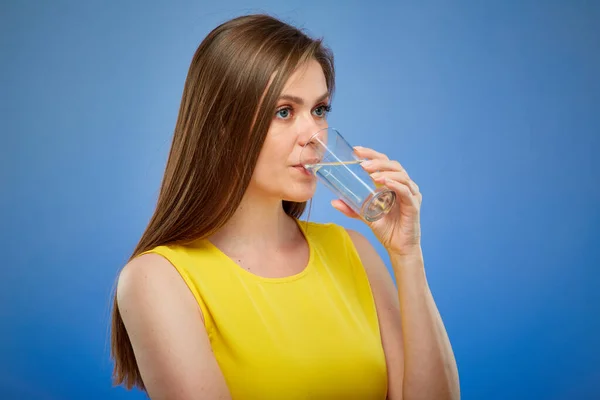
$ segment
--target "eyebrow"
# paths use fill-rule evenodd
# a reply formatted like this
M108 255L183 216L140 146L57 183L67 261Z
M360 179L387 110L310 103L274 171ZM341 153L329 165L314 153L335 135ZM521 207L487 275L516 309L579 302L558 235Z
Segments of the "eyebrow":
M278 99L281 100L286 100L291 101L299 105L304 105L304 100L301 98L296 96L288 95L283 95ZM316 103L320 102L324 100L331 95L330 94L329 92L326 92L326 93L320 96L316 101Z

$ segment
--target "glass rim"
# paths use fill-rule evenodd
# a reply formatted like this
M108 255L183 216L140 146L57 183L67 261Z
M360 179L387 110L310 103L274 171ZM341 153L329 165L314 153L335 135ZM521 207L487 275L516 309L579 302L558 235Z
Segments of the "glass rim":
M314 142L314 138L318 135L324 131L328 131L330 130L335 132L338 136L343 138L340 133L339 130L333 127L326 127L320 129L311 135L305 144L306 145L303 145L299 155L299 161L300 165L304 165L305 163L303 161L302 156L305 150L309 144ZM326 146L321 140L317 139L318 143L322 144L321 145L326 147Z

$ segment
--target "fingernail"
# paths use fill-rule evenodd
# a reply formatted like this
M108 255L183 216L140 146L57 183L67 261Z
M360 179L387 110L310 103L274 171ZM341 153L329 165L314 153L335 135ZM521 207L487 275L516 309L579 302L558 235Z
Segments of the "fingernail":
M371 177L374 179L378 179L380 177L380 173L379 172L375 172L371 174Z
M360 164L364 167L368 167L372 165L372 162L370 161L365 161Z

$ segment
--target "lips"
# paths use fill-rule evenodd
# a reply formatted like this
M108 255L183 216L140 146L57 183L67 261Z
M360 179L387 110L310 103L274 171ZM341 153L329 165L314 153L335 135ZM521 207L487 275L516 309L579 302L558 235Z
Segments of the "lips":
M307 175L311 175L309 171L301 165L300 164L292 166Z

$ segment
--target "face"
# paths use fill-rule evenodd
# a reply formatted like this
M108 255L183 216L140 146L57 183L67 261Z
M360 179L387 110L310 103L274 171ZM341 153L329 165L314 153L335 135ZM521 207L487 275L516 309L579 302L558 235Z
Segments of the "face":
M303 202L309 200L314 194L316 187L316 177L305 170L299 164L299 158L301 150L313 134L322 129L327 127L327 114L330 110L329 103L330 99L323 70L318 61L312 60L305 65L298 68L286 83L273 114L272 121L251 180L249 189L268 197L297 202Z

